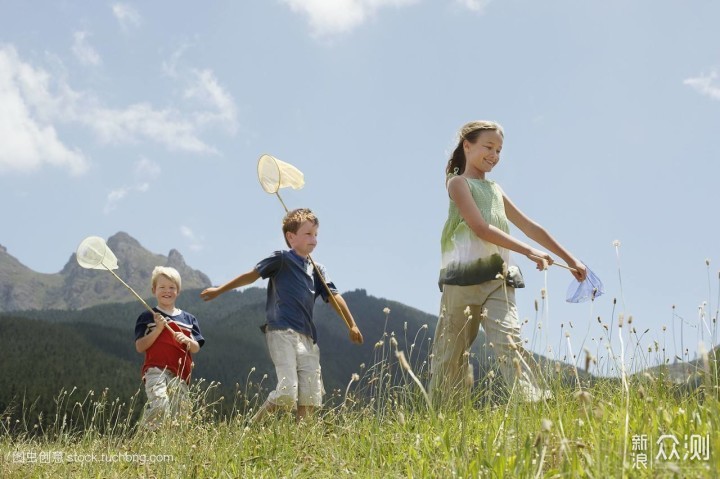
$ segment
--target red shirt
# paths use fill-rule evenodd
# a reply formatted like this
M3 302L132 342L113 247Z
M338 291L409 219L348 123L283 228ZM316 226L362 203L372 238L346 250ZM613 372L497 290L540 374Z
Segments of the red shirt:
M163 327L163 330L154 342L145 352L145 358L142 368L143 378L148 368L153 367L161 369L166 369L189 383L193 365L191 352L180 343L176 341L172 333ZM196 341L202 347L204 340L200 332L198 321L194 316L184 311L177 315L172 317L154 308L154 310L160 312L166 318L171 329L178 331ZM156 326L152 314L146 310L137 319L135 330L136 340L152 332Z

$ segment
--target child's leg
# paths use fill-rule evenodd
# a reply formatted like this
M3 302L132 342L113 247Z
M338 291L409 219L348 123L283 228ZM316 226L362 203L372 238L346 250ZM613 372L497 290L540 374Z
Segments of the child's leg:
M313 343L312 339L306 336L300 335L297 352L298 392L298 406L296 418L300 420L312 414L316 408L321 407L324 393L325 393L322 380L320 361L320 353L318 345Z
M299 334L291 330L274 331L270 330L265 334L269 352L276 370L277 386L269 395L267 399L252 419L252 421L257 421L262 419L279 408L294 408L297 402L298 392L297 360L296 355Z
M431 394L436 398L445 399L457 394L458 398L464 397L463 392L467 390L467 380L469 373L469 356L466 354L477 336L480 322L480 311L479 306L485 299L481 286L463 286L445 285L443 289L440 314L436 329L432 348L430 390ZM466 313L468 306L470 310Z
M187 383L179 377L175 376L168 380L167 391L169 402L169 411L173 417L180 416L181 412L190 413L191 406L189 403L189 388Z
M508 386L515 389L519 393L521 400L532 402L537 401L550 397L551 393L541 386L542 382L539 369L533 357L524 349L522 341L515 302L515 293L514 288L501 286L490 294L484 306L487 311L487 316L482 322L488 342L492 342L499 361L500 370Z
M157 427L161 421L165 419L169 413L170 409L170 404L168 396L168 382L172 379L172 375L168 371L152 367L147 370L144 377L145 381L145 389L148 401L141 422L142 425L151 429Z

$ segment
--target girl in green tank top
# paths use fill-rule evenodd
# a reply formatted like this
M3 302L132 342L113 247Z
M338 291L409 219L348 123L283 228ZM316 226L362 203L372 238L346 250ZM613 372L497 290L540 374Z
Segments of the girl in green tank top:
M514 370L509 360L500 363L500 370L507 383L526 401L536 401L549 397L550 393L538 380L538 373L529 365L534 364L531 356L522 348L514 294L515 288L523 286L519 269L511 264L510 250L524 255L536 264L540 271L554 262L549 253L536 249L510 235L509 223L513 223L530 238L566 261L578 281L585 280L586 267L559 244L546 230L526 216L515 206L496 183L486 178L499 161L504 138L503 129L496 122L469 122L461 130L458 144L447 166L447 188L450 199L448 217L441 236L442 259L439 282L442 292L441 309L432 347L430 390L436 400L462 399L474 379L468 360L467 352L476 338L480 326L484 327L487 340L493 343L495 354L510 358L522 357L520 374Z
M442 259L439 283L462 286L478 284L501 277L505 278L509 286L520 287L524 286L518 268L510 265L510 250L526 255L542 271L554 260L548 253L534 248L510 235L508 221L512 222L530 238L559 256L578 272L572 272L578 281L585 280L585 266L560 245L546 230L526 216L513 204L497 184L485 177L499 161L504 138L503 130L497 123L484 121L470 122L461 129L459 142L447 166L447 187L450 198L449 214L441 236Z

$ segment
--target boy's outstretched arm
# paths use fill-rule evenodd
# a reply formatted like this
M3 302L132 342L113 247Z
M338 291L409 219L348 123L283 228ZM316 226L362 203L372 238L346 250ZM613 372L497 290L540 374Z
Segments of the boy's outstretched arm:
M350 328L349 336L352 342L356 344L363 344L363 337L351 313L347 304L342 296L338 293L333 295L335 301L330 301L330 303L336 311L341 317L344 316L348 321Z
M248 285L260 278L260 274L257 270L253 269L252 270L239 276L223 285L219 287L212 287L204 290L199 294L204 301L209 301L215 298L221 294L236 288Z

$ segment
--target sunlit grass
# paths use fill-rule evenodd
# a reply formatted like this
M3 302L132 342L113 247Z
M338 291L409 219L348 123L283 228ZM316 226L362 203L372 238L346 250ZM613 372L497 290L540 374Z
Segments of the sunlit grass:
M429 408L423 392L395 357L395 345L389 332L386 346L377 345L376 363L349 381L346 390L335 393L322 412L312 419L297 425L292 414L280 414L258 425L247 421L267 393L255 384L237 392L233 409L227 410L223 398L215 394L216 385L199 382L192 387L194 409L171 419L158 431L136 430L138 407L142 405L140 392L127 399L113 398L109 391L95 392L60 391L56 399L57 411L51 418L33 417L31 405L24 405L24 413L12 422L10 411L5 411L0 439L1 477L52 477L57 475L77 477L554 477L698 477L712 477L720 465L715 453L720 448L717 364L709 354L682 385L663 373L628 375L626 389L614 378L566 381L553 370L545 372L555 397L550 402L528 404L519 402L511 395L496 395L491 378L479 384L473 395L460 405L435 411ZM664 434L676 437L679 459L659 460L657 440ZM690 442L709 438L706 451L691 450ZM638 465L638 453L647 455L647 468ZM423 362L418 357L410 367L422 370ZM702 459L689 460L690 452L702 453ZM645 436L645 450L639 449Z
M236 384L232 397L222 397L217 384L195 381L191 389L192 409L169 419L160 429L150 432L137 427L145 397L140 389L129 398L114 397L111 390L81 392L74 388L58 391L52 413L39 413L31 401L14 404L0 416L0 477L296 477L300 478L375 477L489 478L594 477L718 477L720 469L720 397L717 350L700 351L700 361L676 364L675 344L670 354L666 328L650 346L623 311L616 315L614 302L610 319L595 318L591 305L588 330L584 335L569 324L556 344L562 363L548 363L541 368L542 379L552 391L554 398L536 403L521 403L493 370L478 379L470 398L434 409L422 385L427 384L429 340L427 326L409 332L406 323L399 332L387 330L391 310L385 309L385 331L375 342L371 364L361 364L342 389L329 392L325 407L311 419L296 423L293 413L280 413L258 424L249 420L263 402L275 378L257 377L253 367L242 385ZM531 334L534 342L547 307L536 306L535 330ZM707 334L715 339L716 317L706 322ZM613 351L612 338L617 337L621 349ZM403 352L397 344L408 345Z

